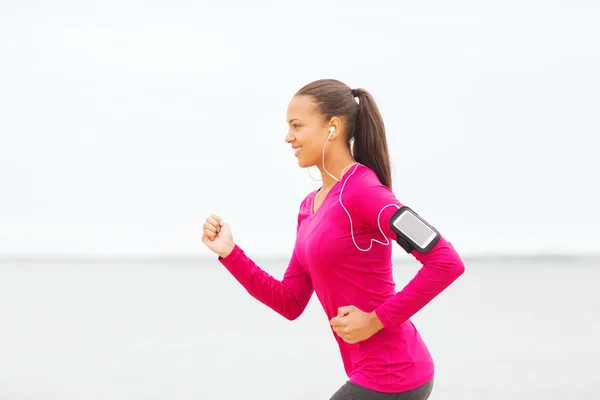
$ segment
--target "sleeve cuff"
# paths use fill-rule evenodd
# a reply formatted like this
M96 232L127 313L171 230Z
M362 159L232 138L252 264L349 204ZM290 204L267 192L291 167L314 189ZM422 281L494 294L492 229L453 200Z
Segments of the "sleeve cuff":
M399 328L399 324L397 324L385 310L386 304L384 303L376 309L375 308L375 313L383 325L385 330L397 331Z
M235 243L233 250L225 257L218 256L218 261L219 261L224 264L226 264L234 260L239 257L239 256L244 254L243 250L236 244Z
M218 261L231 273L235 276L241 279L247 275L251 269L249 259L241 248L236 244L231 252L225 257L218 256Z

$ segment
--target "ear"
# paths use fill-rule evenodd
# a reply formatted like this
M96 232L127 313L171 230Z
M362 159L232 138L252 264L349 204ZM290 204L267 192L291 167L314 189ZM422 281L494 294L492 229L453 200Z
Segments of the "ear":
M329 140L333 140L338 137L341 133L342 124L340 119L336 117L332 117L334 118L331 118L327 126L328 133L329 137ZM333 127L334 131L329 135L330 132Z

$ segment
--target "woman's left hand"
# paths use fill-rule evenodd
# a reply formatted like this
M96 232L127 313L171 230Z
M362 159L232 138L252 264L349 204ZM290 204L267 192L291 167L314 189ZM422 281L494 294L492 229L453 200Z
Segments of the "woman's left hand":
M346 342L352 344L366 340L376 333L384 327L374 311L370 313L366 313L354 306L351 305L338 308L338 315L330 320L330 324L337 335L341 337Z

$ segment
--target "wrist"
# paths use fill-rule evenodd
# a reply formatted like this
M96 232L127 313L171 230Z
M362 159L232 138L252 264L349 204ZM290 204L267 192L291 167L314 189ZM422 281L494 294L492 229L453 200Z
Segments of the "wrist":
M218 256L223 259L230 255L232 251L233 251L235 247L235 243L233 243L223 251L218 253Z
M385 327L379 318L376 313L376 311L371 311L373 312L369 313L369 317L370 321L369 320L370 325L376 332L384 328Z

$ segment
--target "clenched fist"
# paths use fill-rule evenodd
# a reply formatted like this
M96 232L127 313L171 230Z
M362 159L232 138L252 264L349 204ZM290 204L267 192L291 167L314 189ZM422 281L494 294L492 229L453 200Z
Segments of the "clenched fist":
M224 223L221 218L215 215L211 215L205 220L202 238L202 242L212 251L223 258L227 257L235 247L232 234L228 224Z
M375 312L366 313L353 305L338 308L338 315L330 320L330 324L337 335L343 339L346 343L354 344L368 339L384 327Z

